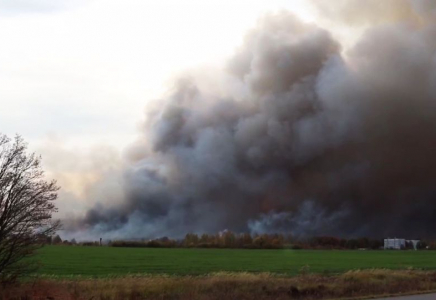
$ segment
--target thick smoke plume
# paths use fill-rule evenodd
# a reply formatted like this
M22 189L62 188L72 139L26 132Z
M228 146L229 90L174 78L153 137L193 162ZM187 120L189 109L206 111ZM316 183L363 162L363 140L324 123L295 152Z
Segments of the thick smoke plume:
M169 236L178 237L190 232L217 232L225 228L238 232L284 232L298 235L327 234L350 236L435 236L436 212L436 22L434 1L368 1L369 6L355 19L369 27L354 48L344 52L328 30L302 23L292 15L284 12L264 16L246 37L242 46L230 60L225 70L210 74L190 75L180 79L169 95L148 107L141 140L128 150L132 164L125 172L125 197L119 204L104 206L104 202L90 211L71 228L110 237L123 238ZM345 15L350 13L350 3L359 1L347 1L343 8ZM376 6L381 2L391 4L391 10ZM341 9L331 10L341 15Z

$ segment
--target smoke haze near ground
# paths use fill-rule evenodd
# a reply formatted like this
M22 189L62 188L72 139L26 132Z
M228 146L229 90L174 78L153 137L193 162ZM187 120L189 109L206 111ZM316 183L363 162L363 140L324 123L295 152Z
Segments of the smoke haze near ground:
M436 83L436 4L432 1L393 1L367 1L364 9L355 1L317 1L318 7L326 16L352 26L364 25L368 27L355 46L345 52L327 29L302 23L290 13L282 12L263 16L245 38L242 44L223 69L188 73L178 80L172 90L164 97L148 105L139 140L127 148L128 166L123 168L123 195L118 203L105 203L104 198L82 218L64 221L68 233L111 238L180 237L189 232L217 232L226 228L237 232L268 233L282 232L296 235L391 236L423 237L436 236L433 229L436 224Z

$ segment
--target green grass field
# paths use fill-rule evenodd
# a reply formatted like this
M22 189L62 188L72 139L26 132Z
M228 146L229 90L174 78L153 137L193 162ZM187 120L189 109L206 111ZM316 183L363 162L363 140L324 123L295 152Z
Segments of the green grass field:
M273 250L205 249L181 249L137 248L46 246L38 251L37 257L42 265L38 274L59 276L63 277L79 275L89 277L121 276L131 274L146 274L197 275L223 271L228 272L268 272L292 275L300 273L303 267L309 272L324 273L338 273L353 269L370 269L375 268L398 269L414 268L423 269L436 269L436 252L430 251L369 251Z

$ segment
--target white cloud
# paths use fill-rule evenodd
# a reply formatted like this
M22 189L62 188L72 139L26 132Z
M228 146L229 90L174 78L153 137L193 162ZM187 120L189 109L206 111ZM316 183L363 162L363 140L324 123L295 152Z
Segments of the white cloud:
M7 16L12 16L16 14L25 13L44 13L53 12L61 10L73 8L93 0L0 0L0 15Z
M0 0L0 11L46 11L61 10L54 14L20 14L6 18L0 18L0 39L3 43L0 52L0 129L9 135L17 132L32 140L42 138L51 133L70 139L88 141L95 137L94 142L106 142L120 147L127 142L127 138L121 141L109 138L125 136L130 139L134 134L136 122L142 118L142 112L147 99L158 97L167 85L170 79L183 70L203 64L218 64L240 43L246 29L253 26L258 15L268 9L276 9L282 6L282 1L266 5L264 1L206 1L194 0L188 1L164 0L160 1L110 0L75 1L43 0Z

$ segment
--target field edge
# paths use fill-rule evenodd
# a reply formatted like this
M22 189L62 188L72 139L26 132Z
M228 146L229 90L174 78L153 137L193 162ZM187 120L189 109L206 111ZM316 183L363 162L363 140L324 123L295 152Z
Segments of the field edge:
M97 300L144 299L177 299L181 300L196 299L212 300L223 299L257 299L264 300L297 298L302 299L373 299L377 297L430 293L436 290L436 271L374 269L349 271L338 275L306 274L285 277L268 273L255 274L251 273L232 273L224 272L198 276L171 276L153 275L145 277L129 277L74 280L62 279L39 279L29 282L23 282L18 286L3 290L0 294L1 299L46 299L48 298L72 300L91 299ZM18 293L16 298L10 296ZM30 295L40 295L37 298Z

